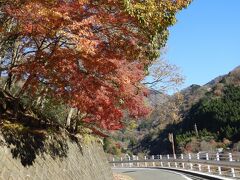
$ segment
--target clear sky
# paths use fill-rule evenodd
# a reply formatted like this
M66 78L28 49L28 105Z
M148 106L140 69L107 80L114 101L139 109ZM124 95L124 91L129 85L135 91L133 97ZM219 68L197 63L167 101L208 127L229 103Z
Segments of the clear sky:
M175 64L181 68L181 71L185 78L185 83L182 87L186 87L192 84L197 84L202 85L216 77L227 73L240 64L240 0L194 0L192 4L178 15L178 23L170 29L170 35L167 47L167 51L166 58L170 63Z

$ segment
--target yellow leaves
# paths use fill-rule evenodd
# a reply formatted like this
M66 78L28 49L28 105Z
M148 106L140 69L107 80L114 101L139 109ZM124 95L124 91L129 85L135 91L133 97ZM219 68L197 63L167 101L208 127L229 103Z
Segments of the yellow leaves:
M127 127L128 129L133 130L137 128L138 126L137 122L134 120L130 120L130 121Z
M55 21L63 19L63 18L68 19L70 19L66 17L68 16L65 16L61 13L57 11L51 10L49 10L49 8L44 7L40 7L42 8L38 10L38 16L46 18L49 23L51 23L51 20L55 20Z
M139 23L140 27L150 40L149 46L146 46L148 54L148 57L151 61L155 59L159 56L158 52L160 48L165 46L168 36L168 27L174 25L176 22L176 13L182 9L187 7L192 0L146 0L142 1L132 0L123 0L124 7L127 12L133 17L137 19Z
M166 28L167 26L172 25L175 23L175 14L180 10L188 5L191 1L192 0L176 0L178 1L166 0L162 1L156 0L146 0L141 2L137 1L136 3L136 1L125 3L125 6L127 10L131 15L136 16L140 19L142 19L146 26L147 25L153 25L153 27L150 26L149 28L157 28L157 26L155 25L161 24L162 28Z
M89 0L78 0L78 3L81 5L88 4L89 2Z

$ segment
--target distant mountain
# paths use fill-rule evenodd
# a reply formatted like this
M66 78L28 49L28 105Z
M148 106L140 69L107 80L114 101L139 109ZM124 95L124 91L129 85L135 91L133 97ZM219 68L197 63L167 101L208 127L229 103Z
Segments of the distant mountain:
M145 153L154 154L171 153L171 145L168 139L168 133L174 133L176 140L176 149L182 152L190 149L190 151L196 151L213 149L220 146L226 147L230 144L223 144L227 142L231 144L229 141L223 143L220 135L210 128L209 123L202 123L201 126L199 121L199 130L206 128L209 130L200 132L200 140L192 131L194 122L188 122L192 120L190 110L192 114L195 110L193 107L204 99L221 99L224 95L224 91L230 86L236 86L240 87L240 65L227 74L219 76L202 86L194 84L184 89L179 93L182 94L182 103L177 103L176 98L175 100L176 95L170 96L155 90L149 90L149 94L146 100L153 108L152 112L150 116L137 122L136 128L132 129L127 128L127 129L117 133L113 136L114 142L121 144L122 149L129 149L125 152L135 154L144 152ZM231 124L229 124L228 130L223 130L223 132L228 132L229 136L234 133L237 129L232 129ZM180 110L179 120L177 121L173 120L176 114L173 113L176 108ZM202 116L201 120L209 117ZM240 127L240 122L236 125ZM196 105L196 107L196 113L198 110ZM213 127L216 126L213 122ZM183 126L187 124L189 126ZM210 139L212 143L209 143Z
M221 90L222 92L223 87L228 85L232 85L236 86L240 85L240 66L238 66L228 73L229 74L219 76L210 81L204 85L202 86L194 84L182 90L181 93L184 97L184 101L182 109L183 113L184 113L191 108L191 106L197 102L207 94L205 93L208 93L212 91L216 91L216 93L220 93Z
M168 95L156 90L152 89L150 89L149 92L147 99L147 100L151 106L155 107L155 106L160 104L158 103L163 103L167 101L165 100L167 100L169 96Z
M238 66L231 71L235 71L233 72L238 71L240 70L240 65Z
M210 87L210 88L214 86L218 83L224 78L228 75L222 75L224 76L219 76L209 82L204 85L206 87Z
M230 86L235 87L240 87L240 65L227 74L219 76L210 81L202 86L194 84L184 89L180 92L183 96L183 102L180 107L181 111L181 116L183 120L176 124L169 121L168 122L156 121L160 124L156 126L146 126L151 127L149 130L150 133L146 135L143 139L139 141L137 147L136 145L135 153L143 151L151 153L165 153L171 151L171 146L168 141L168 132L174 132L177 134L181 132L190 132L194 129L192 125L188 126L189 129L184 129L183 123L184 125L186 116L189 120L189 111L193 111L194 105L198 103L204 99L209 99L222 98L226 89ZM195 139L193 144L191 139L194 135L189 134L181 137L181 141L189 140L189 146L196 150L203 149L207 147L213 147L205 141ZM156 99L156 107L158 106L162 107L167 106L167 100L172 98L169 96L162 102ZM216 132L211 130L211 128L207 130L211 132L204 132L204 138L206 136L211 139L213 135L210 134ZM151 116L151 122L156 123L154 119L159 116L159 111L155 116ZM215 141L221 141L221 136L215 134ZM155 102L153 98L159 97L157 95L152 95L151 101ZM229 133L232 133L231 125L229 123ZM216 146L221 146L221 143L215 143ZM157 102L161 102L161 105L157 104ZM165 123L164 127L161 125ZM205 128L210 127L209 125ZM166 111L165 113L170 113ZM203 129L205 127L200 127ZM165 124L168 123L168 125ZM203 143L203 145L200 144Z

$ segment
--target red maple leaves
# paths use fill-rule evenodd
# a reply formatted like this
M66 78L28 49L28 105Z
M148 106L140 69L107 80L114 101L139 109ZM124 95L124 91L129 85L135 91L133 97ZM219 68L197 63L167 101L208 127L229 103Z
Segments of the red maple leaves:
M5 12L14 22L15 30L10 33L17 35L20 44L19 49L21 56L21 60L12 72L20 79L25 79L24 89L34 94L41 93L38 87L44 87L44 91L50 96L54 98L60 98L70 106L79 109L85 116L84 121L95 125L101 128L113 130L121 128L122 124L121 120L123 116L123 112L127 112L132 116L137 117L147 115L148 109L144 103L144 95L146 95L146 91L141 82L145 76L144 67L149 63L141 48L149 43L146 37L139 28L138 21L125 12L121 3L117 1L81 1L73 0L69 1L59 0L50 1L34 0L35 1L26 0L7 3L4 8Z

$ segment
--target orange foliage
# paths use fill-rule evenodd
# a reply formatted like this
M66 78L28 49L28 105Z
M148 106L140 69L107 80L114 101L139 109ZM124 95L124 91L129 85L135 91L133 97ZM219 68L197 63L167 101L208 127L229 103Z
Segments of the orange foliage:
M72 107L78 108L81 112L86 114L85 122L92 123L101 128L114 130L122 127L121 119L123 115L123 111L128 111L130 115L136 117L148 114L148 109L143 103L143 98L146 91L140 82L144 79L144 66L149 63L141 50L144 44L148 43L147 39L144 35L138 28L138 21L125 12L121 4L117 1L95 1L73 0L69 1L59 0L27 0L23 1L19 0L7 2L4 8L5 13L16 22L17 30L10 33L17 34L21 43L20 50L22 57L21 63L13 69L13 73L20 79L26 79L24 90L31 92L33 94L39 92L39 87L44 85L45 89L49 95L55 98L60 98Z
M1 35L8 37L11 36L17 37L16 41L20 44L17 49L18 55L22 59L18 62L15 62L11 70L14 75L20 79L25 79L24 90L30 94L44 93L53 98L57 98L62 100L70 106L76 108L86 115L84 121L95 125L100 128L112 130L121 128L122 124L121 120L125 112L135 117L143 116L147 114L149 110L144 104L143 100L147 91L141 83L144 78L147 68L153 59L148 51L159 49L161 45L153 45L161 40L165 42L167 34L166 30L168 26L173 25L175 21L174 17L176 12L186 6L191 0L141 1L105 0L4 0L0 6L2 14L6 17L6 23L11 22L13 26L8 26L8 30L1 27ZM151 25L150 30L146 28L148 24ZM158 18L162 19L158 25ZM163 36L156 36L162 32ZM148 14L148 10L153 12ZM141 18L145 16L145 21ZM161 16L161 12L165 15ZM162 9L163 12L158 11Z

